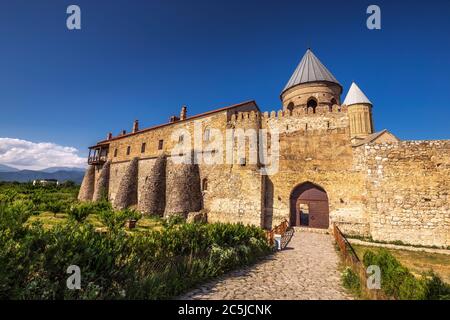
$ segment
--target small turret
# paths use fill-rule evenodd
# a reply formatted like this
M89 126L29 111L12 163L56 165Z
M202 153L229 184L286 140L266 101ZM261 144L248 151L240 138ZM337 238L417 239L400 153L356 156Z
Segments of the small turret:
M362 138L367 136L373 133L374 129L372 115L372 103L357 85L353 82L345 99L343 105L347 105L350 125L351 138L356 138L354 137Z

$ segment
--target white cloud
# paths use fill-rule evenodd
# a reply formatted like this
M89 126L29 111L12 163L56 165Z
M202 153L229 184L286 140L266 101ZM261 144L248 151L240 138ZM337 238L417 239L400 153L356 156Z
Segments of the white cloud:
M52 143L46 142L37 143L24 140L9 138L0 138L0 164L2 164L22 169L42 169L50 167L86 167L86 159L77 155L78 151L76 148L63 146Z

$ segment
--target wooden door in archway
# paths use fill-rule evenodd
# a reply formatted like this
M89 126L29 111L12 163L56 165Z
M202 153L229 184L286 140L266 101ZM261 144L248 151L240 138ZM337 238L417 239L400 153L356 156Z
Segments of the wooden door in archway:
M291 195L291 225L327 229L329 226L329 206L327 194L324 189L309 182L300 185L294 189Z

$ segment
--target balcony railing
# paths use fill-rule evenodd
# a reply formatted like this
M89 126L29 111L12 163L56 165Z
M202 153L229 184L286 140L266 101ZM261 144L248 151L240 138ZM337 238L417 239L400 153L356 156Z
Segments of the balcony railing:
M97 156L92 156L88 157L88 164L91 165L95 165L104 164L107 160L107 156L105 155L99 156L101 155L95 155Z

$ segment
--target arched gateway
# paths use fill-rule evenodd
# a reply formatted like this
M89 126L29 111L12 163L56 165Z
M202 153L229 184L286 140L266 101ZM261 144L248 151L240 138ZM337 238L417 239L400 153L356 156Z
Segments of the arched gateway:
M302 226L314 228L320 228L327 229L329 226L329 211L328 196L323 188L310 182L305 182L294 188L290 197L290 222L291 226Z

